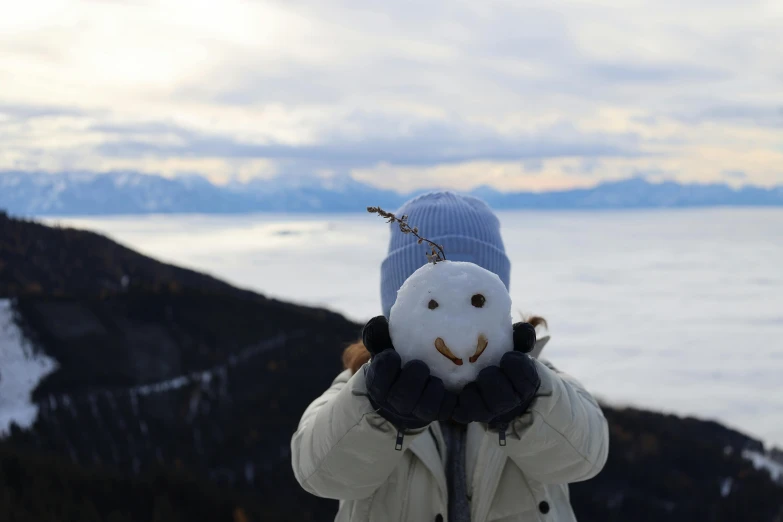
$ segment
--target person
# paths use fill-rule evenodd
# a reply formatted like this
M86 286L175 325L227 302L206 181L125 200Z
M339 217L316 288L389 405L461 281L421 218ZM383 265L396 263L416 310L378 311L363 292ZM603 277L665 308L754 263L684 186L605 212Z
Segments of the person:
M362 341L348 347L343 354L344 371L337 376L330 387L307 408L291 441L293 471L300 486L316 496L340 500L336 521L484 522L489 521L576 521L569 499L568 484L592 478L602 470L608 455L608 425L598 403L577 380L539 358L535 327L546 326L541 317L513 325L514 350L503 355L499 365L486 368L457 394L448 391L420 360L402 365L389 336L387 320L402 282L427 261L422 246L393 224L388 254L381 267L382 316L374 318L363 328ZM429 239L445 246L449 260L470 261L498 275L508 289L511 268L501 236L499 220L482 200L446 191L424 194L405 203L396 215L404 215Z

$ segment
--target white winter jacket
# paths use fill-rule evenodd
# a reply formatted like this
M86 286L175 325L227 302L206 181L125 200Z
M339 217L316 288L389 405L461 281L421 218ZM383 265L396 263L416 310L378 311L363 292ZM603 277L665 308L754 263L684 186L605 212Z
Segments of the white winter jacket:
M402 452L395 450L396 429L373 410L366 396L365 365L353 376L347 370L337 376L328 390L308 407L291 442L293 471L302 488L315 495L340 500L337 522L444 522L448 520L444 441L438 423L406 433ZM467 430L466 465L472 522L575 521L566 484L590 479L602 469L608 454L608 430L606 421L597 403L577 381L544 362L535 360L541 380L540 396L533 403L530 411L509 425L506 446L500 446L497 433L489 431L484 423L471 423Z

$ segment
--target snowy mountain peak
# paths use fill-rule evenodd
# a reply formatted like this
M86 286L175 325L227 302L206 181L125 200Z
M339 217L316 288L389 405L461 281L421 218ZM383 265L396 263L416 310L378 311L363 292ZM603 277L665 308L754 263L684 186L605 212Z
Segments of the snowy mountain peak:
M102 173L82 172L48 173L38 172L0 171L0 208L17 215L72 215L170 213L233 213L270 211L279 212L339 212L362 211L369 203L395 209L410 196L374 187L356 180L349 175L324 172L316 175L285 173L271 179L257 179L217 186L201 176L193 175L170 178L130 171ZM584 209L726 206L783 206L783 186L769 189L750 186L736 189L724 184L682 184L672 181L652 183L641 177L603 183L591 188L537 193L531 192L504 193L485 185L471 191L497 209Z

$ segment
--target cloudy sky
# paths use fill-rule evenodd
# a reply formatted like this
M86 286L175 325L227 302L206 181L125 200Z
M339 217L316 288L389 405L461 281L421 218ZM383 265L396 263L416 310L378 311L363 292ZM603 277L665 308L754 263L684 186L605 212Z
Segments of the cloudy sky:
M392 188L495 186L501 189L545 190L629 177L783 185L783 3L779 0L669 0L431 1L323 0L303 1L39 0L6 4L0 24L0 170L49 171L128 169L171 176L200 173L217 182L279 176L347 176Z

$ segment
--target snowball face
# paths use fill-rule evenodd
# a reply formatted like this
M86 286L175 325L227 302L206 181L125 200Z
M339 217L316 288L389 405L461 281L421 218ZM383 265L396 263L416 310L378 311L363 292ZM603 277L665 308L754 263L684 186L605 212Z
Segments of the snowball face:
M433 375L442 379L447 389L458 392L466 384L474 380L482 368L498 364L503 353L513 349L511 299L503 283L497 275L469 262L442 261L435 264L429 263L412 274L398 291L397 299L390 312L389 326L392 341L403 362L418 359L426 363Z

